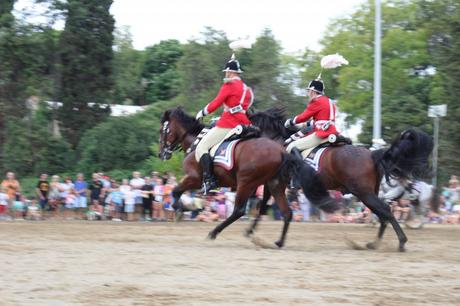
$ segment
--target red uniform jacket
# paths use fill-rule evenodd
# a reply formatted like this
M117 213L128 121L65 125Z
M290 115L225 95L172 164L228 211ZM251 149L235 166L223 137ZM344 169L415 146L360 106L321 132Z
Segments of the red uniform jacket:
M298 115L294 119L294 123L296 124L304 122L312 118L314 119L315 128L314 130L319 138L325 138L332 134L338 134L335 125L336 110L335 105L331 104L327 96L320 96L310 102L304 112ZM323 125L327 123L330 119L332 121L327 129L325 130L322 129Z
M239 125L250 125L251 123L246 114L246 111L252 103L253 99L253 95L252 91L249 87L245 86L241 79L237 78L232 81L223 84L216 98L207 105L204 109L205 114L212 113L222 105L224 105L224 112L216 124L216 126L224 128L233 128ZM229 110L238 106L241 105L241 110L232 114ZM246 92L244 98L243 97L244 92Z

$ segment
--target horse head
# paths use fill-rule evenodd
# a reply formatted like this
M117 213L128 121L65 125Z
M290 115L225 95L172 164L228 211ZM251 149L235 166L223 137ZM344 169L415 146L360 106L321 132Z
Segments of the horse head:
M204 126L194 118L186 114L181 107L175 107L177 108L170 109L164 112L161 119L160 134L159 145L160 143L159 158L163 160L167 160L171 158L173 152L181 148L183 141L188 134L196 136L201 131Z
M178 138L179 140L178 129L176 123L176 119L172 116L173 110L168 110L163 113L161 120L160 132L159 147L159 152L158 157L162 160L168 160L171 158L173 151L177 148L179 143Z

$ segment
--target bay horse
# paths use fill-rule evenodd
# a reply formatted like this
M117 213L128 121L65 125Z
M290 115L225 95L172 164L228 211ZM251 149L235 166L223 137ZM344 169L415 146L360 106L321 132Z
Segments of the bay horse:
M284 244L289 224L292 218L292 212L286 200L285 190L290 178L290 173L295 173L297 168L302 167L303 162L285 151L283 146L272 140L265 138L252 138L238 142L234 154L235 161L232 170L227 170L218 166L214 166L214 172L220 187L231 187L236 189L235 208L231 215L208 234L208 239L215 239L222 230L244 215L248 198L253 194L258 186L265 184L282 211L284 222L280 239L274 243L281 248ZM205 126L199 121L185 113L180 106L164 112L161 119L159 157L163 160L169 159L175 150L181 149L187 152L183 161L183 168L185 175L172 192L175 209L181 210L179 199L182 193L188 190L199 189L202 184L202 170L193 153L187 151L195 141L198 135Z
M369 249L375 249L379 247L387 224L391 224L397 235L399 242L399 251L405 251L405 245L407 241L407 237L391 212L390 207L378 198L379 185L383 176L387 181L391 178L398 179L421 179L429 177L431 173L428 158L433 148L433 141L431 137L423 132L415 129L409 129L404 131L394 140L389 148L372 151L366 148L350 145L332 146L324 153L319 171L312 182L310 177L299 171L298 178L307 198L319 190L338 190L344 193L351 193L359 199L379 218L380 226L376 240L365 245ZM273 108L250 116L251 122L263 131L263 136L273 139L282 144L287 137L295 132L284 127L285 117L283 108ZM262 213L265 209L266 202L263 201L260 209ZM256 226L258 219L253 222L252 229Z

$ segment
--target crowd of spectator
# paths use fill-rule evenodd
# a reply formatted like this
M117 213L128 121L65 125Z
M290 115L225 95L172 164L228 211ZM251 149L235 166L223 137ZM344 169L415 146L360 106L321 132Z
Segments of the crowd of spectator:
M25 197L22 192L20 183L12 172L8 172L0 187L0 220L33 220L48 219L71 220L75 219L124 221L174 221L175 213L173 206L172 191L177 184L175 176L170 173L162 174L155 172L143 177L137 171L132 173L132 177L118 181L109 177L103 173L93 173L90 180L86 180L83 174L79 173L73 178L53 175L50 180L47 174L40 174L33 196ZM301 191L287 189L287 198L293 213L293 222L314 221L348 223L370 223L375 218L368 208L358 200L350 195L343 195L339 192L331 191L331 195L341 204L342 209L333 214L327 214L313 207ZM208 222L226 219L234 210L235 192L228 188L223 188L206 196L187 191L179 199L188 212L184 215L187 219ZM460 223L460 185L456 176L452 176L447 186L442 190L440 207L437 212L429 211L425 214L427 221L435 223L445 223L456 224ZM389 205L398 221L406 220L414 206L410 199L404 196ZM246 217L256 213L257 205L263 194L263 185L248 200ZM276 203L272 199L268 202L271 208L269 218L281 220L282 216Z

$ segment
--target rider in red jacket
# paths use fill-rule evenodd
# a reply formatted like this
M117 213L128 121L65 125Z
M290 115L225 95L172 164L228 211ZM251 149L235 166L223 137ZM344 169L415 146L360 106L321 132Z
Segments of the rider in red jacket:
M336 106L330 101L328 97L324 95L324 84L319 78L310 82L307 88L309 98L309 102L304 112L285 122L285 126L288 127L313 119L314 121L314 131L307 136L292 142L288 146L286 151L290 152L295 148L301 151L314 147L326 141L329 135L338 133L335 126L336 112Z
M220 118L217 122L215 127L210 130L202 139L197 146L195 153L195 157L200 164L203 170L203 192L204 194L217 187L217 183L213 173L213 162L209 152L210 148L223 140L230 130L239 125L250 125L251 123L246 114L246 112L253 102L254 96L252 90L241 80L240 75L243 71L241 70L239 62L232 56L231 60L225 65L224 69L225 75L224 82L216 98L199 111L196 116L197 120L215 111L223 105L224 111Z

